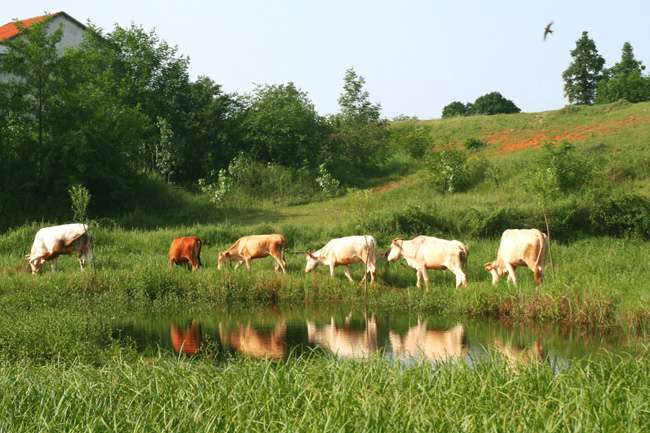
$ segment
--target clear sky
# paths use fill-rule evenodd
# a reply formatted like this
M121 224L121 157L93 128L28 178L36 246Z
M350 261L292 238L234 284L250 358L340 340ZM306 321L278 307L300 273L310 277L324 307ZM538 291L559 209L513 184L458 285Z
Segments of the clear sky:
M116 24L126 28L133 23L155 33L189 59L192 79L202 74L210 77L227 92L248 93L258 84L284 84L291 82L307 94L321 115L336 114L346 69L352 68L365 79L371 102L381 104L383 116L389 119L402 114L423 119L440 118L443 107L454 101L473 102L479 96L496 91L512 101L525 113L559 109L566 105L561 75L571 62L570 52L586 30L609 67L620 61L622 44L630 41L637 59L650 67L650 0L603 0L326 0L212 0L129 0L96 1L80 0L31 0L7 2L0 10L0 24L50 13L64 11L82 23L90 22L110 33ZM544 27L552 21L554 34L543 40Z

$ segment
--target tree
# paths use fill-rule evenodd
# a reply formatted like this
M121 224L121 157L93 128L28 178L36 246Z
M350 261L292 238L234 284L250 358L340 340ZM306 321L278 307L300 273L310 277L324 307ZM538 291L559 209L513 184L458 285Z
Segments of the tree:
M338 103L341 109L340 116L342 121L351 125L363 125L374 122L380 121L381 107L379 103L372 104L369 100L369 93L363 87L366 81L364 77L358 75L352 67L346 71L344 82L343 92L338 99Z
M471 107L468 107L472 104L464 104L458 101L454 101L443 108L442 114L442 118L450 118L458 116L469 116Z
M600 104L614 102L621 99L625 99L631 102L640 102L650 100L650 77L642 75L645 68L641 61L636 60L634 56L632 47L629 42L625 42L622 49L622 54L621 61L617 63L611 68L603 70L603 77L599 83L595 102Z
M563 72L562 77L565 83L564 88L564 94L569 100L569 104L590 104L594 101L599 82L601 78L601 72L605 63L604 58L599 55L594 41L588 37L588 33L584 31L581 38L576 43L576 48L570 52L573 60L567 69Z
M39 170L43 158L44 144L47 140L50 108L55 102L61 80L61 75L59 71L59 54L57 50L57 45L63 37L62 25L52 33L48 32L51 17L47 17L40 22L35 22L29 28L25 28L21 21L15 24L19 31L19 37L1 41L7 51L0 64L0 71L10 75L9 84L4 88L9 95L10 104L9 109L15 119L21 119L25 128L29 129L35 138L37 146L36 152L37 158L33 167Z
M294 86L293 82L285 85L258 85L248 99L247 108L242 121L242 128L244 132L244 139L248 152L258 161L277 163L287 167L316 166L319 147L324 135L324 125L323 120L317 113L312 102L308 98L307 94Z
M471 114L478 115L484 114L484 115L507 114L519 113L521 111L514 103L514 102L505 98L498 92L492 92L476 99L471 109Z
M363 87L365 83L365 78L360 76L352 68L347 70L345 75L343 91L338 100L341 111L329 119L333 131L329 138L323 161L326 163L326 168L338 179L345 181L355 181L358 177L358 172L374 172L387 161L388 151L387 145L389 133L381 119L381 107L379 103L371 103L369 94Z

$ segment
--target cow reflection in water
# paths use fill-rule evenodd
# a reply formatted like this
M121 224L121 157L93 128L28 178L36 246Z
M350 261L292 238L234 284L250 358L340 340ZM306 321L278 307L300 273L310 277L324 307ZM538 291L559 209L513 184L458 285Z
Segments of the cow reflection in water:
M241 353L255 357L274 359L282 359L285 355L286 349L286 345L284 341L286 334L286 322L278 323L270 334L254 329L249 321L246 326L240 323L233 327L219 323L219 332L222 345L226 344Z
M365 329L352 329L350 325L351 319L351 314L346 318L345 325L341 327L336 325L334 318L332 316L330 325L320 326L311 321L307 321L308 341L311 343L317 344L329 350L338 356L352 358L362 358L367 357L373 354L377 351L377 323L374 315L369 319L365 317Z
M392 331L388 334L393 350L394 354L426 359L434 361L445 359L461 358L465 355L467 348L463 326L459 324L448 330L432 329L428 327L427 321L422 321L418 318L418 324L410 328L403 337Z
M496 335L492 343L494 348L502 357L508 366L508 367L517 371L519 367L546 362L548 359L542 350L540 339L538 337L531 345L514 344L511 339L507 341Z
M172 345L177 352L192 355L194 355L200 346L202 341L201 327L199 323L192 322L189 327L183 328L176 326L172 320L171 325L171 339Z

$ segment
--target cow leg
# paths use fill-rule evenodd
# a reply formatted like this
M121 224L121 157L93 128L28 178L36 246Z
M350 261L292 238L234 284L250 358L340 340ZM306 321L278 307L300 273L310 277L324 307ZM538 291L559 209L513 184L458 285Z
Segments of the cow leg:
M282 256L278 257L273 256L275 260L275 271L277 271L279 267L281 267L284 274L286 274L286 262L280 257Z
M453 271L456 276L456 288L457 288L461 285L467 284L466 283L466 275L460 269L456 269L458 270Z
M348 265L343 265L345 276L349 279L350 283L352 283L354 282L350 274L349 268ZM364 281L365 279L365 274L364 276Z
M508 274L508 281L512 280L514 285L516 286L517 283L516 278L515 271L515 267L510 264L511 263L506 263L506 267Z
M58 256L56 256L52 258L51 268L53 273L56 271L56 265L58 258Z
M192 268L192 272L194 272L199 266L197 262L191 257L190 256L189 261L191 264Z
M244 264L244 263L243 259L242 261L240 261L236 264L234 269L236 270Z
M426 290L429 291L429 281L428 274L426 268L427 267L421 267L419 270L424 280L425 284ZM420 287L420 285L417 286Z
M82 271L86 270L85 269L85 257L83 252L81 251L77 251L77 256L80 264L81 270Z
M335 269L336 265L335 264L331 264L329 265L330 267L330 274L331 278L334 278L335 273Z
M247 267L250 272L251 270L251 259L249 258L244 260L246 261L245 262Z

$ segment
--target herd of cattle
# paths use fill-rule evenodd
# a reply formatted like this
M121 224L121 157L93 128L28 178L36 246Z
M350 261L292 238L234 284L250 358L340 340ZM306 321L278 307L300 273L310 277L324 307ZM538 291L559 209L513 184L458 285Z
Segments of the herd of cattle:
M378 254L376 240L370 234L332 239L322 249L306 253L306 272L310 272L320 264L328 265L333 278L336 266L343 266L346 277L353 282L347 265L364 262L366 270L362 282L370 275L372 285L376 276L376 258L388 254L387 261L395 261L402 258L417 271L417 288L421 287L420 280L424 279L428 291L430 285L426 269L443 270L448 269L456 275L456 287L466 283L466 276L463 271L467 263L469 251L463 243L455 240L450 241L427 236L419 236L411 240L394 239L388 252ZM528 266L534 273L536 286L540 285L543 275L548 248L548 237L536 229L510 229L503 233L496 260L485 264L485 270L490 272L494 285L505 272L516 286L515 267ZM45 262L52 260L51 267L54 272L58 256L76 253L83 271L86 263L93 261L92 236L86 224L68 224L40 229L36 234L30 254L26 256L34 275L38 273ZM250 271L252 259L264 258L270 255L275 259L275 271L279 268L286 274L286 263L282 255L286 239L279 234L245 236L237 240L228 250L219 253L218 269L231 262L237 262L236 269L245 263ZM202 243L199 238L191 236L173 239L169 252L171 269L173 264L190 263L194 272L201 264L200 257Z

